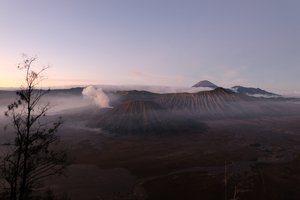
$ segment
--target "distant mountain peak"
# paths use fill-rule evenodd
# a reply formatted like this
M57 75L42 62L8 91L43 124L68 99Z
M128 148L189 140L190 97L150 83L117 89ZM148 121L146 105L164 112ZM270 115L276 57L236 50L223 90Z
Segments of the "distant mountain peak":
M249 96L264 97L276 97L280 96L280 95L263 90L259 88L247 87L239 86L235 86L231 88L233 89L232 90L236 92L237 93L244 94Z
M201 81L192 86L193 87L205 87L214 89L218 88L218 86L207 80L202 80L204 81Z

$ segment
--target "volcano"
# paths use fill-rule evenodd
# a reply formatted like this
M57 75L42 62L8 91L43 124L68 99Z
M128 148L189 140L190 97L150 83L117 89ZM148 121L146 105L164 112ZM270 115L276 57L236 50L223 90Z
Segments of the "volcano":
M218 86L207 80L202 80L204 81L201 81L192 86L193 87L198 87L196 88L202 87L207 88L216 89Z
M102 115L100 117L96 124L104 130L110 133L119 134L140 134L144 135L151 134L157 134L161 135L165 134L188 133L196 133L203 132L207 127L202 123L185 115L181 115L177 113L171 111L156 102L147 100L130 100L122 103L111 109L109 109Z
M99 127L110 133L121 134L165 134L188 133L201 133L207 128L202 121L213 119L249 117L275 114L282 111L282 109L267 99L261 99L234 92L232 90L219 87L210 91L203 91L196 93L178 93L158 94L145 91L118 91L114 93L118 100L114 102L113 108L102 110L101 114L93 125L95 127Z

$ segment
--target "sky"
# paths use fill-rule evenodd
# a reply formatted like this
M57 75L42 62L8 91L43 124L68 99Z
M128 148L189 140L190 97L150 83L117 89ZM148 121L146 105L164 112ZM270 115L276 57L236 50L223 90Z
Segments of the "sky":
M19 87L25 75L15 67L22 59L22 53L37 57L36 70L41 66L51 66L46 72L45 86L68 86L98 84L190 86L201 80L209 80L220 86L227 87L238 85L258 87L275 92L300 94L300 0L189 0L46 0L0 0L0 87Z

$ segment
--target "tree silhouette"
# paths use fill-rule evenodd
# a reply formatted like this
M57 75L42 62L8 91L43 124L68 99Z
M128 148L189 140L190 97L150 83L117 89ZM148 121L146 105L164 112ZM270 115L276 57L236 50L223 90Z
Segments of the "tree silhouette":
M60 118L55 121L48 121L45 117L50 107L50 103L42 104L41 100L50 90L36 89L44 79L42 74L47 68L43 68L37 72L33 71L32 67L37 58L24 56L23 62L17 66L18 68L25 71L25 85L20 88L16 93L17 97L15 101L9 105L5 114L10 120L15 134L13 140L6 144L8 152L1 157L0 168L0 175L4 181L3 188L4 190L3 197L12 200L30 200L34 190L44 178L54 175L62 173L67 165L67 156L65 152L61 150L55 150L54 146L59 142L59 137L55 134L62 123Z

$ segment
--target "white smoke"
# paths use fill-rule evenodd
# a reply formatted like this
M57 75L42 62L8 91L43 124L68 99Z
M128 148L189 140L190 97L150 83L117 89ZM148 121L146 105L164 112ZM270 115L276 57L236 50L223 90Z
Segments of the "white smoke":
M93 86L89 86L85 88L84 89L82 92L83 95L88 97L92 99L93 99L97 106L99 106L101 108L108 108L110 107L109 102L110 104L110 101L108 97L103 91L101 88L97 88Z

